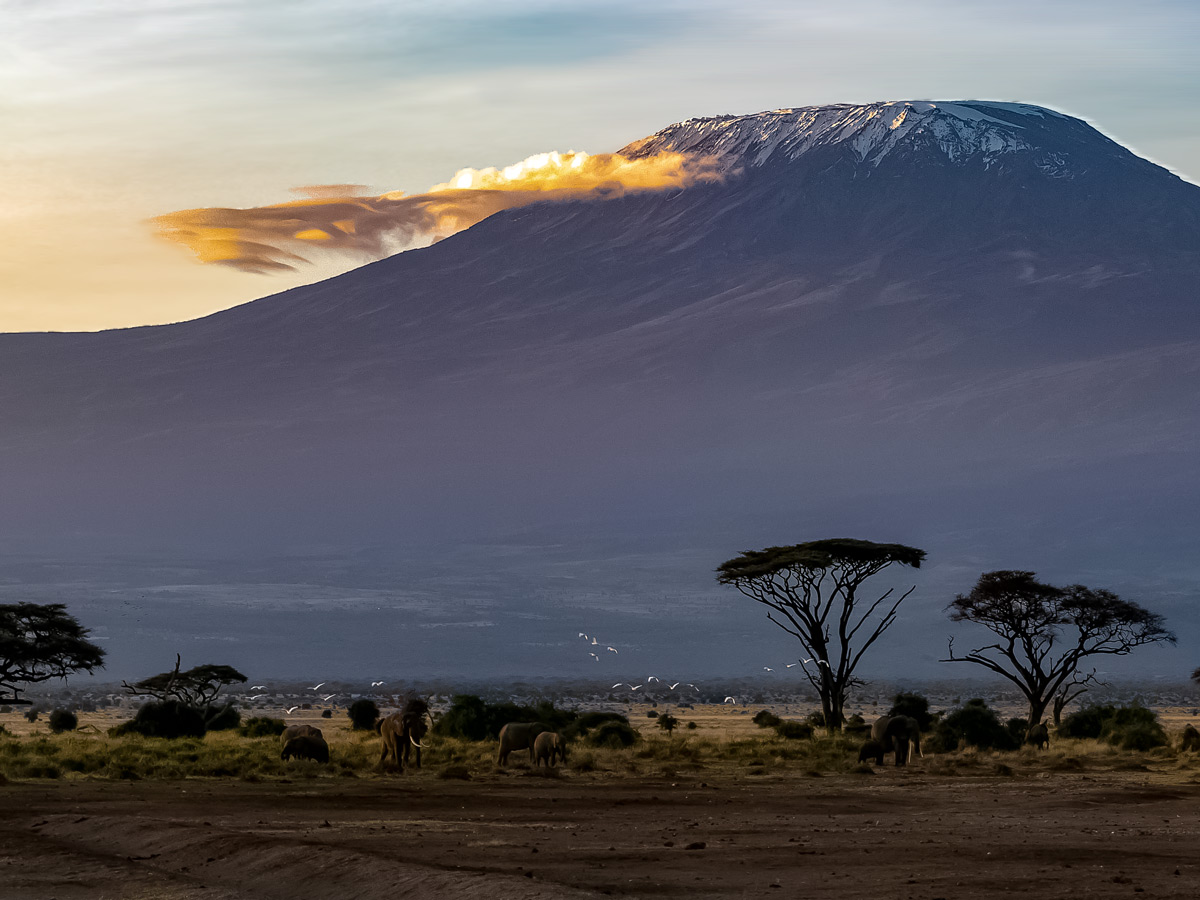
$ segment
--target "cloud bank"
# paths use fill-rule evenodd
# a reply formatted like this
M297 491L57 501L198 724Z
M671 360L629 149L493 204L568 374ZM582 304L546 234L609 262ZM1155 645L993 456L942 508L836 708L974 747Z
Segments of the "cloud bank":
M499 211L541 201L558 201L588 197L611 198L631 192L677 189L721 178L714 160L669 153L633 160L622 155L549 152L535 155L506 168L462 169L449 180L415 196L393 191L379 196L360 195L360 185L311 186L292 189L306 198L255 208L199 208L168 213L152 220L161 236L188 247L200 262L227 266L253 273L291 271L317 253L340 253L369 260L448 237Z

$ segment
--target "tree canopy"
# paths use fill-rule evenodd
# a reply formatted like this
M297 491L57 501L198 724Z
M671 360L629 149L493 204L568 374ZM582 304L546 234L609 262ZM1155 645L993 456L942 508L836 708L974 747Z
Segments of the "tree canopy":
M1079 669L1089 658L1104 655L1125 655L1141 645L1160 642L1175 643L1175 636L1165 628L1163 617L1106 590L1074 585L1064 588L1042 583L1029 571L1003 570L983 573L970 593L957 596L947 609L954 622L974 622L990 629L999 639L960 656L954 654L952 637L946 662L971 662L1002 675L1020 689L1030 704L1029 725L1039 723L1053 697L1060 691L1094 681L1095 671L1085 674Z
M884 544L841 537L745 552L717 567L717 582L734 586L746 596L769 607L768 619L798 639L808 656L799 661L806 676L821 698L825 724L832 731L840 730L849 689L858 682L853 674L864 653L894 621L900 604L913 592L911 588L893 601L891 588L872 600L860 601L858 590L866 580L894 563L918 569L926 556L925 551L900 544Z
M184 671L180 671L181 658L178 654L174 670L145 678L133 684L123 683L124 688L131 694L152 696L160 702L175 701L200 712L208 724L225 711L224 707L214 710L213 705L220 691L228 685L247 682L247 677L231 666L214 664L203 664Z
M54 678L61 678L78 671L92 672L103 665L104 651L87 639L90 632L68 613L64 604L48 604L19 603L0 605L0 699L7 703L25 703L19 697L21 683L39 683Z

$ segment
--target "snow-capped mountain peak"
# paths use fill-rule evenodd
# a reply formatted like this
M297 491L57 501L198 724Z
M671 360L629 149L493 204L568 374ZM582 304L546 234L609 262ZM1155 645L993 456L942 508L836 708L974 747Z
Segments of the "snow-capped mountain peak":
M1042 107L1016 103L981 101L893 101L859 105L840 104L775 110L749 115L693 118L668 127L647 138L629 145L623 152L639 157L667 151L714 156L733 166L759 167L771 163L796 159L815 150L834 148L857 165L874 168L898 151L928 149L948 162L981 161L986 169L1004 155L1024 151L1044 152L1064 149L1047 146L1046 134L1065 129L1077 141L1082 128L1117 151L1122 149L1080 121Z

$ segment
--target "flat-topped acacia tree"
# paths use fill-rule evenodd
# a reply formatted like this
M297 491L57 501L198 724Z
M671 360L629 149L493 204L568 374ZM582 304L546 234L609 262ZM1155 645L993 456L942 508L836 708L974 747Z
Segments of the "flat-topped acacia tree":
M806 654L800 661L805 675L819 695L826 726L832 732L841 731L844 718L843 710L851 687L860 682L853 675L865 652L894 623L899 605L915 590L915 586L893 600L894 587L876 597L860 598L859 591L865 581L895 563L918 569L926 555L925 551L899 544L883 544L853 539L830 539L745 552L717 567L718 583L732 585L746 596L769 607L768 619L799 640Z
M0 703L29 705L20 696L19 683L39 683L55 678L61 678L78 671L92 672L103 665L104 651L87 639L90 633L72 616L67 613L63 604L37 604L23 603L0 605Z
M1028 720L1031 727L1039 723L1056 695L1072 697L1095 680L1095 672L1083 673L1080 667L1096 656L1126 655L1139 646L1154 643L1176 643L1175 635L1166 629L1163 617L1109 591L1077 585L1061 588L1039 582L1032 571L1000 570L983 573L969 594L958 595L948 608L952 621L981 624L992 632L997 640L956 656L951 637L947 662L967 662L982 666L1008 679L1022 692L1029 705Z

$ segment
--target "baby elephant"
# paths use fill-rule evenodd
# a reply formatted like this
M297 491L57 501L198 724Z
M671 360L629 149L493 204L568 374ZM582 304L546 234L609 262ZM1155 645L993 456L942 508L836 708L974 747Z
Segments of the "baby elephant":
M293 738L287 742L281 753L281 759L286 760L293 758L313 760L326 765L329 761L329 746L322 736L302 735Z
M1049 745L1049 734L1047 726L1043 723L1039 723L1030 728L1025 742L1035 745L1039 750L1043 749Z
M869 740L864 743L860 749L859 758L860 763L873 759L876 765L882 766L884 761L883 758L886 751L884 746L880 742L873 740Z
M559 733L549 732L542 732L536 736L533 747L535 768L539 763L544 763L548 766L554 766L556 757L562 762L566 763L566 743Z

